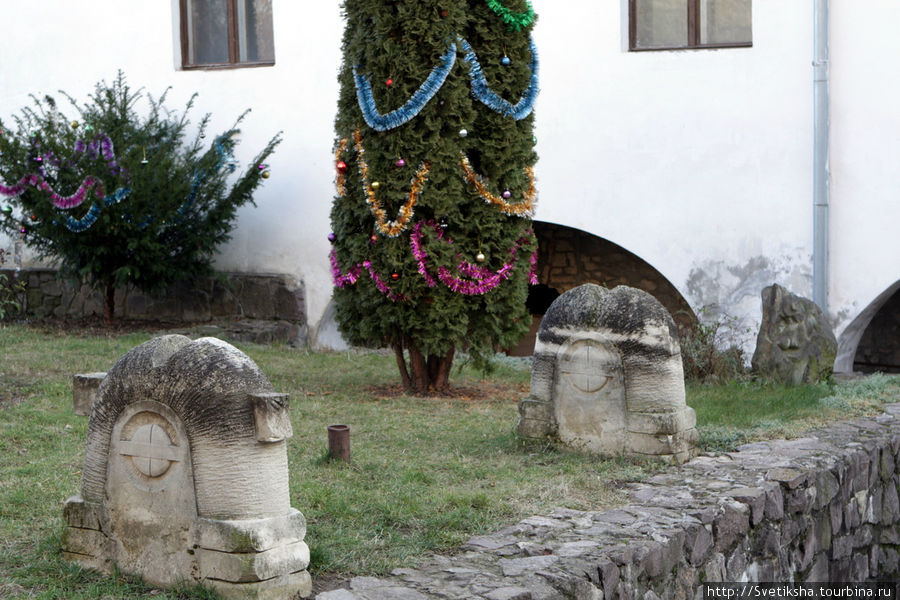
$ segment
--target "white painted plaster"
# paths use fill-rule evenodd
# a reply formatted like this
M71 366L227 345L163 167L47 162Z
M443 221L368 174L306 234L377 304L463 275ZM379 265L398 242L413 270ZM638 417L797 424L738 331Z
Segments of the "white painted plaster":
M696 308L712 303L753 327L760 320L760 287L776 282L799 294L811 296L812 212L812 3L753 0L753 48L631 53L627 51L627 1L532 0L539 17L534 35L541 57L541 92L536 109L540 220L579 228L618 244L655 266ZM289 273L305 281L312 338L331 295L327 237L333 187L332 146L342 23L339 2L311 3L273 0L277 65L273 67L216 71L179 71L177 2L90 2L1 0L4 9L17 11L16 23L0 40L0 113L5 119L28 101L27 94L66 90L81 98L99 78L112 78L121 67L133 83L156 93L171 85L171 105L178 105L198 90L197 115L213 111L213 130L224 129L246 106L254 109L246 121L238 158L247 162L273 133L283 130L285 140L271 160L272 176L257 195L257 208L242 209L233 240L224 247L216 265L225 270ZM900 7L892 0L871 0L863 12L850 0L831 1L832 182L830 312L837 334L900 276L900 204L896 200L894 171L899 163L900 85L893 66L900 44L891 27L900 20ZM709 291L693 291L688 284L699 271L718 284ZM749 279L733 274L758 264L770 265Z

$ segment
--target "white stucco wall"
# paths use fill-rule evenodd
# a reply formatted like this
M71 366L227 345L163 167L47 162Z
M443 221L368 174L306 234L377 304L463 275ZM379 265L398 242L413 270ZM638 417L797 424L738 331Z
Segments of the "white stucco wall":
M582 229L621 245L660 270L696 309L714 305L751 328L742 338L751 351L760 315L760 289L775 281L806 297L812 291L812 94L813 2L753 0L753 48L637 53L627 52L627 0L532 0L540 19L534 33L541 57L541 94L537 107L539 219ZM279 129L285 140L271 160L272 175L257 196L258 208L242 210L233 241L223 248L218 267L229 270L290 273L304 280L313 333L331 295L327 258L330 204L333 192L332 139L342 27L339 2L314 3L273 0L277 65L271 68L179 72L177 0L146 2L95 0L91 2L0 0L4 11L17 11L16 25L0 36L0 114L5 118L28 101L27 94L66 90L79 97L122 67L132 83L157 93L170 84L172 106L200 91L196 113L214 112L213 130L224 129L246 106L254 109L246 121L238 158L246 161ZM900 154L897 110L900 88L893 65L900 43L891 28L900 18L895 0L871 0L863 14L852 0L832 0L832 185L830 312L839 335L869 303L900 277L900 236L895 235L900 218L892 174Z
M900 83L896 58L900 50L896 27L900 20L900 4L889 0L870 0L863 11L851 0L832 0L831 5L832 22L831 51L831 158L832 181L830 252L831 263L830 298L831 311L845 325L837 367L848 370L856 344L874 313L870 304L885 302L900 281L900 201L897 194L900 156Z
M537 34L542 60L542 91L536 116L541 160L538 167L541 201L537 218L584 229L621 245L658 268L695 308L716 306L752 326L759 320L761 288L777 280L800 294L811 295L812 209L811 187L812 141L811 91L812 3L754 0L753 5L753 48L628 53L627 49L627 0L585 3L576 11L567 3L535 2L540 18Z

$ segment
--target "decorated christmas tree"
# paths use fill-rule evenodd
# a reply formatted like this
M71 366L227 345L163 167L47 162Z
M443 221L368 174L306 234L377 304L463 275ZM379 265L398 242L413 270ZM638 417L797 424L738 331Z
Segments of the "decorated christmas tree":
M331 256L339 329L355 345L390 345L395 351L404 387L417 393L446 390L454 352L461 347L482 367L497 348L512 346L527 330L531 320L525 305L528 283L533 282L536 242L530 226L535 203L533 107L537 92L537 54L529 36L535 17L527 0L400 0L344 0L345 28L335 155L337 194L332 209Z
M214 137L206 137L209 114L198 123L192 141L188 141L190 101L182 114L165 107L165 93L157 100L129 87L122 72L110 85L100 81L89 101L81 105L69 96L69 117L51 96L37 99L12 119L16 127L10 130L0 121L0 230L22 239L41 256L57 262L62 274L74 280L86 280L103 289L106 323L113 322L115 289L128 284L150 292L177 281L190 281L212 273L212 260L219 244L228 239L238 207L252 201L253 192L269 174L263 161L273 152L281 137L275 136L240 174L234 155L236 126ZM147 100L147 114L137 113L142 100Z

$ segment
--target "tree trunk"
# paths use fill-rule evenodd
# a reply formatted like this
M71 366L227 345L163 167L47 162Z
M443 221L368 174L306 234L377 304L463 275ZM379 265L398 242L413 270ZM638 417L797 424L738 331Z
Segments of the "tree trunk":
M416 395L423 395L429 393L444 394L449 388L449 377L455 352L453 347L443 356L435 355L425 355L415 346L410 344L408 348L410 358L408 367L403 355L402 346L398 345L394 347L402 382L405 390Z
M109 326L113 325L114 321L114 314L115 288L111 280L107 280L105 283L104 296L104 316L106 325Z

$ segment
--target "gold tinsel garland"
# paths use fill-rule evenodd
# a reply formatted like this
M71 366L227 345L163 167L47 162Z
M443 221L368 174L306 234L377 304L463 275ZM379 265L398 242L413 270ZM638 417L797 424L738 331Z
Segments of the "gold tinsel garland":
M422 163L411 181L411 187L406 202L399 210L397 219L393 221L388 221L386 213L376 195L375 188L369 178L369 167L365 159L365 152L359 130L354 131L355 148L358 156L358 168L363 184L363 188L369 208L376 220L376 226L381 233L394 238L401 233L409 223L413 215L413 209L425 184L430 168L430 162L426 161Z
M525 173L529 184L523 194L523 198L521 202L512 203L501 197L490 192L487 188L487 183L485 179L474 171L467 156L461 152L461 160L465 181L472 185L481 198L486 202L498 206L504 214L520 217L532 217L536 192L534 170L532 166L525 167Z
M336 180L337 193L338 197L344 197L346 194L346 175L345 171L338 169ZM341 158L346 150L347 148L348 142L347 138L341 139L335 152L335 163L336 165L341 162Z

